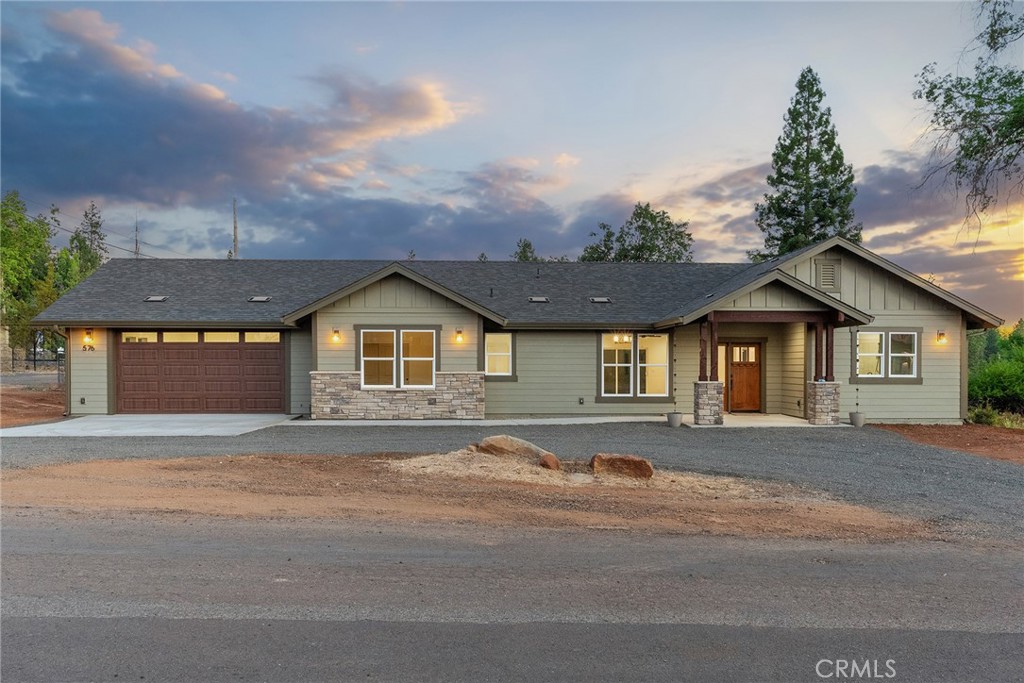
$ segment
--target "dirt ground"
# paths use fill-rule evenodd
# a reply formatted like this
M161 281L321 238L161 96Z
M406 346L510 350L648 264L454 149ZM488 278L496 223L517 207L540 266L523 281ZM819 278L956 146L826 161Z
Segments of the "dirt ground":
M998 460L1024 465L1024 431L985 425L966 424L968 425L875 425L881 428L898 433L911 441L974 454Z
M0 385L0 428L54 421L62 418L65 408L65 391L61 388L53 388L39 389L23 387L10 387Z
M380 454L367 456L328 456L256 455L165 460L99 461L2 472L4 509L52 508L89 514L114 511L249 518L376 519L395 521L469 523L502 526L597 528L689 534L888 540L935 537L925 524L858 506L843 504L797 487L752 482L736 478L660 472L648 482L575 473L551 473L525 461L464 451L443 455Z

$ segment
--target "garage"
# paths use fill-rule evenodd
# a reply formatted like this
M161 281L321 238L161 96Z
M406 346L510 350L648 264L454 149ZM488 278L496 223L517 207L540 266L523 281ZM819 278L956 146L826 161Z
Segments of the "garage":
M122 330L116 333L116 408L119 413L283 413L285 409L285 356L281 333L276 331L191 330L141 331Z

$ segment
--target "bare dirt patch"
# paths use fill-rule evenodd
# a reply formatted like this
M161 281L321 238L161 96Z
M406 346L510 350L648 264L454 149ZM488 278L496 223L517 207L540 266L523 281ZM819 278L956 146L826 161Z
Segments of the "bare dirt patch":
M858 506L840 503L797 487L753 482L737 478L661 472L645 482L619 477L594 477L579 471L553 472L512 458L460 451L452 454L417 456L398 454L335 456L256 455L165 460L99 461L2 472L3 503L6 508L53 508L79 512L122 511L210 515L249 518L363 518L417 522L471 523L504 526L603 528L669 533L888 540L935 536L925 524Z
M60 388L37 389L33 388L0 386L0 428L47 422L62 419L65 408L65 391Z
M875 425L881 428L898 433L911 441L974 454L998 460L1024 465L1024 431L986 425L968 424L964 425Z

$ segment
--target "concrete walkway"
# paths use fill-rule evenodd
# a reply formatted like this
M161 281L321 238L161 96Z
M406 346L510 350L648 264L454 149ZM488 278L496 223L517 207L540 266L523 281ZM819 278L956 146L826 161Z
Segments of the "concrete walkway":
M160 415L98 415L84 416L52 423L0 429L0 438L27 437L156 437L179 436L235 436L288 422L296 416L279 414L164 414Z

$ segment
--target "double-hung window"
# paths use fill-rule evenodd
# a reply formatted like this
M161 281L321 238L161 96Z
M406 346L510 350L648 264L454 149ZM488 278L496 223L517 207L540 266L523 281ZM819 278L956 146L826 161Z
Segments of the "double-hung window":
M432 388L435 383L436 357L435 332L431 330L367 330L361 330L361 375L363 388Z
M667 397L669 393L669 338L668 334L628 333L603 333L601 337L601 396L612 398L645 397Z
M857 332L854 374L853 381L872 380L918 380L920 376L920 332L907 330L869 330Z

